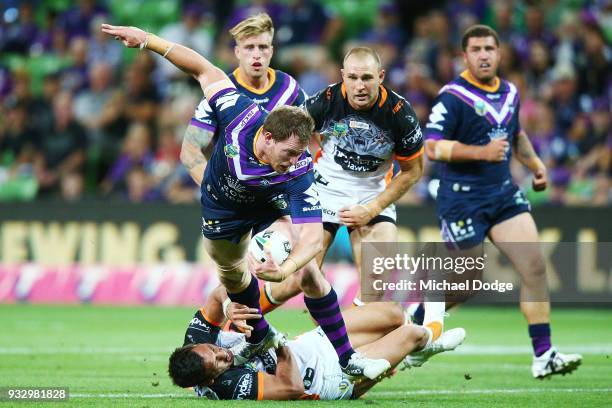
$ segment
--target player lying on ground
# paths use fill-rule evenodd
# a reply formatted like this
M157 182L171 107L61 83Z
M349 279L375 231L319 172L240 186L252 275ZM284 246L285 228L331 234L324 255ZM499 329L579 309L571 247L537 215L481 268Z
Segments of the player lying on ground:
M390 363L382 359L368 359L355 352L348 338L336 294L319 269L314 258L322 246L323 236L320 207L312 173L312 159L307 149L314 126L312 118L298 107L282 106L269 112L245 95L239 93L225 73L205 58L189 48L165 40L135 27L114 26L103 24L102 31L114 37L130 48L145 48L163 56L176 66L194 77L199 83L217 120L219 136L208 165L201 151L211 140L196 139L190 144L192 151L181 150L181 160L185 163L188 157L196 161L188 166L192 176L201 187L202 227L204 246L216 265L219 278L233 301L255 308L259 308L259 287L253 273L259 278L268 281L281 281L292 274L300 277L300 288L305 293L304 301L313 318L317 321L332 343L343 371L352 376L374 379L389 369ZM245 260L250 232L256 233L271 226L291 239L292 249L290 256L279 266L273 260L254 264L247 270ZM247 359L261 351L276 336L263 316L251 320L252 333L238 355Z
M221 331L220 326L224 318L221 303L226 294L223 288L219 286L212 294L204 307L196 312L186 331L183 347L176 349L170 357L169 373L174 383L181 387L195 387L197 395L215 399L258 399L270 400L315 399L336 400L360 397L380 380L365 380L355 383L348 380L343 374L335 356L334 349L320 327L305 333L291 341L277 340L281 344L260 354L246 364L235 365L231 349L244 340L244 334ZM359 308L353 308L344 312L346 327L352 343L359 352L372 358L384 358L394 366L398 365L414 350L423 349L429 356L455 348L465 339L465 331L460 328L447 331L435 342L430 342L432 330L419 326L404 324L404 315L400 307L392 303L371 303ZM239 304L231 303L227 309L227 313L239 327L249 332L250 327L245 323L259 311Z

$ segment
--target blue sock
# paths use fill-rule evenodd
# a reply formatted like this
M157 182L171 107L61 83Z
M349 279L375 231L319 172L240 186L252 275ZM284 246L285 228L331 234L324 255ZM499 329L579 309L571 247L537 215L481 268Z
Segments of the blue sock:
M346 367L354 351L349 340L342 314L341 314L336 294L333 288L328 294L320 298L311 298L304 295L304 301L311 315L317 322L323 330L334 347L339 359L340 365Z
M425 310L424 303L420 303L413 316L413 323L417 325L422 325L424 321Z
M549 323L541 323L539 324L530 324L528 327L529 335L530 335L535 356L538 357L545 353L551 346L551 331Z
M260 299L260 293L257 281L252 275L250 275L251 279L250 283L243 291L236 293L228 293L228 296L233 302L242 304L252 308L258 309L261 315L261 311L259 303ZM250 343L259 343L267 334L269 326L266 320L263 317L259 319L250 319L245 322L253 328L251 336L246 339Z

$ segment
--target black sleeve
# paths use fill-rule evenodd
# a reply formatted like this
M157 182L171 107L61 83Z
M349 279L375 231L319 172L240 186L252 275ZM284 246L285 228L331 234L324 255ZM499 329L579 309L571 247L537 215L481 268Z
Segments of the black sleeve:
M199 309L194 315L187 328L184 339L184 345L191 344L199 344L204 343L215 344L219 334L220 328L217 326L207 321Z
M327 88L322 90L313 96L309 98L304 102L304 106L315 122L315 130L319 130L322 128L327 108L329 105L331 97L332 90L331 86Z
M260 393L260 387L263 387L263 384L259 384L260 379L263 375L247 366L234 367L225 372L220 376L216 378L213 384L209 387L217 396L220 400L256 400L261 399L263 392L263 388Z
M419 153L423 146L423 135L416 115L410 104L408 104L405 100L401 100L402 105L395 115L394 121L396 125L394 133L395 143L395 154L401 158L413 157Z

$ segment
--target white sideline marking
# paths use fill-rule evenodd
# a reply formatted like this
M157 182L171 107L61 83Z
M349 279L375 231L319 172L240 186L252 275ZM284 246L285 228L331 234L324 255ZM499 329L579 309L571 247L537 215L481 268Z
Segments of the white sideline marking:
M424 390L402 391L372 391L365 395L376 396L398 396L421 395L430 395L439 394L450 395L473 394L515 394L528 393L551 392L580 393L586 392L607 393L612 392L612 388L595 388L591 389L587 388L522 388L518 389L484 389L462 390Z
M402 391L371 391L366 395L373 396L399 396L422 395L440 395L483 394L515 394L528 393L551 392L574 393L586 393L590 392L599 393L608 393L612 392L612 388L595 388L591 389L585 388L520 388L518 389L485 389L463 390L424 390ZM133 398L195 398L195 395L187 393L160 393L154 394L122 393L72 393L69 398L101 398L110 399Z
M68 398L105 398L109 399L132 398L196 398L195 394L183 393L180 394L176 393L162 393L154 394L122 393L102 393L98 394L90 393L70 393Z
M512 355L527 354L531 355L533 352L531 347L527 346L483 345L466 344L459 346L456 350L452 351L452 354L474 355ZM563 353L599 354L608 354L612 353L612 344L592 344L588 345L561 345L557 348Z
M82 354L86 353L91 354L134 354L138 356L142 356L158 354L170 354L174 347L154 347L144 348L128 347L108 347L86 346L77 346L61 347L57 346L49 347L0 347L0 355L18 355L41 354ZM523 354L532 355L532 349L528 346L484 345L468 344L460 346L450 354L471 355L518 355ZM592 344L588 345L559 345L560 352L573 353L579 353L587 355L597 355L612 354L612 344Z

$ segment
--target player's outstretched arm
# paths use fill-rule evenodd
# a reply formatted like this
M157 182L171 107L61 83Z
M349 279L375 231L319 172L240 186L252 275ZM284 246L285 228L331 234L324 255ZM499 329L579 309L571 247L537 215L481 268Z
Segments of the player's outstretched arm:
M201 55L189 48L176 43L171 42L159 37L154 34L146 32L137 27L115 26L108 24L102 24L101 29L103 32L113 36L122 42L126 47L133 48L139 47L148 49L161 55L166 58L178 68L191 75L200 83L206 97L211 96L218 90L216 86L210 87L220 81L226 81L233 87L226 74Z
M447 140L446 139L438 140L428 139L425 143L425 150L429 159L434 161L453 162L481 161L498 162L505 160L507 151L510 145L506 139L499 139L493 140L486 145L482 146L464 144L457 141Z
M532 183L535 191L542 191L546 189L547 183L547 172L546 167L542 161L537 155L526 133L522 129L515 137L513 140L514 154L517 159L525 166L531 170L534 175L534 178Z

